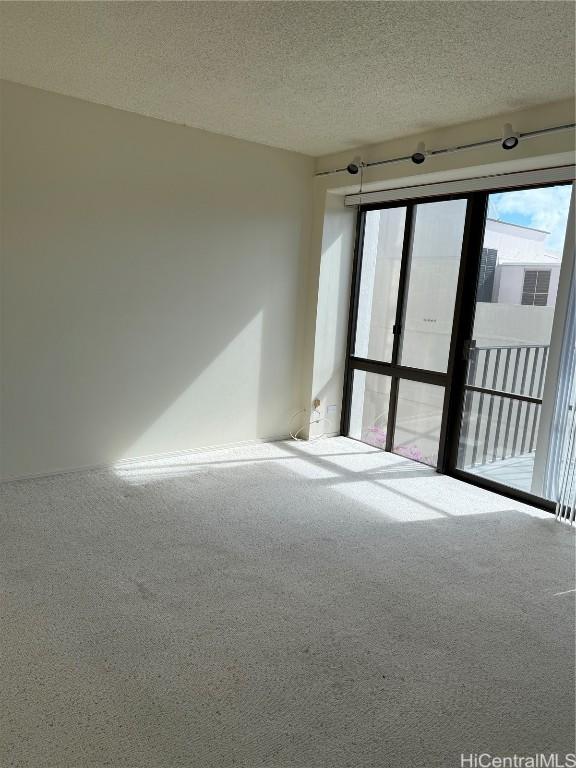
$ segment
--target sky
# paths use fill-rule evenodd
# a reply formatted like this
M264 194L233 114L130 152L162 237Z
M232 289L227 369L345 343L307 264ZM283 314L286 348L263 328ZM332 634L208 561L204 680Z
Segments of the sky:
M571 185L549 187L491 194L489 198L489 217L510 223L531 227L549 232L545 245L547 249L562 252L571 194Z

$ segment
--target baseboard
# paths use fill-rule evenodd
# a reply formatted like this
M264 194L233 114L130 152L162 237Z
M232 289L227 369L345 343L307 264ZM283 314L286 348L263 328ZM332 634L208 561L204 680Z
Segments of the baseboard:
M77 467L60 469L48 472L11 476L0 479L0 485L7 483L29 480L33 480L89 471L108 470L120 467L127 467L140 463L158 461L173 458L183 457L196 454L230 449L289 440L290 436L286 434L264 438L260 438L244 441L240 441L223 444L217 444L203 447L184 449L179 451L159 453L121 459L113 463L108 463L93 465L84 465Z
M158 461L166 459L182 457L203 453L252 446L256 445L291 440L290 435L287 434L265 438L259 438L243 441L239 441L222 444L218 444L202 447L179 450L179 451L159 453L121 459L114 463L111 467L119 467L128 466L140 463Z

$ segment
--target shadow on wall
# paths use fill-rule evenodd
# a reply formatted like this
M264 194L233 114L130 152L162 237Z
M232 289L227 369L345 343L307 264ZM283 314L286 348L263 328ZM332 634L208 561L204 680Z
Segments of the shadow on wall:
M321 245L321 259L317 293L314 297L316 309L316 321L314 331L314 350L308 362L312 373L311 399L320 398L322 405L323 422L310 428L310 435L339 433L348 324L348 320L356 211L345 208L343 196L329 193L325 197L325 206ZM326 410L327 406L335 406L329 414Z
M3 86L4 138L4 218L7 223L4 254L4 475L9 477L112 462L122 457L152 454L245 440L286 436L290 416L299 406L300 349L303 333L312 160L301 156L201 132L6 82Z

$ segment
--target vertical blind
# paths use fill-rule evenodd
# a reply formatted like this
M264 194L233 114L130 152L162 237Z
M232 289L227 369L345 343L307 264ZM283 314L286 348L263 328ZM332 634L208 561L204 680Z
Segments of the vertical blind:
M576 495L576 293L575 276L573 273L571 285L567 321L564 340L552 436L552 441L546 483L546 489L549 495L557 499L556 510L556 518L573 523L575 519ZM549 472L554 465L560 470L556 472Z

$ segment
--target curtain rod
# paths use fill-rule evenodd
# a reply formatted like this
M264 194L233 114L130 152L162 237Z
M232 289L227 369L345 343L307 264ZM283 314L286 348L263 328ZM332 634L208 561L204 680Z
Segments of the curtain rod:
M425 156L433 156L442 155L494 144L502 144L502 137L493 138L465 144L433 150L428 150ZM570 123L517 134L519 140L532 138L550 133L573 129L576 127L576 123ZM367 168L397 163L412 159L413 154L393 158L362 163L362 168ZM314 174L315 177L327 176L343 172L348 172L346 167L323 171L319 171Z

